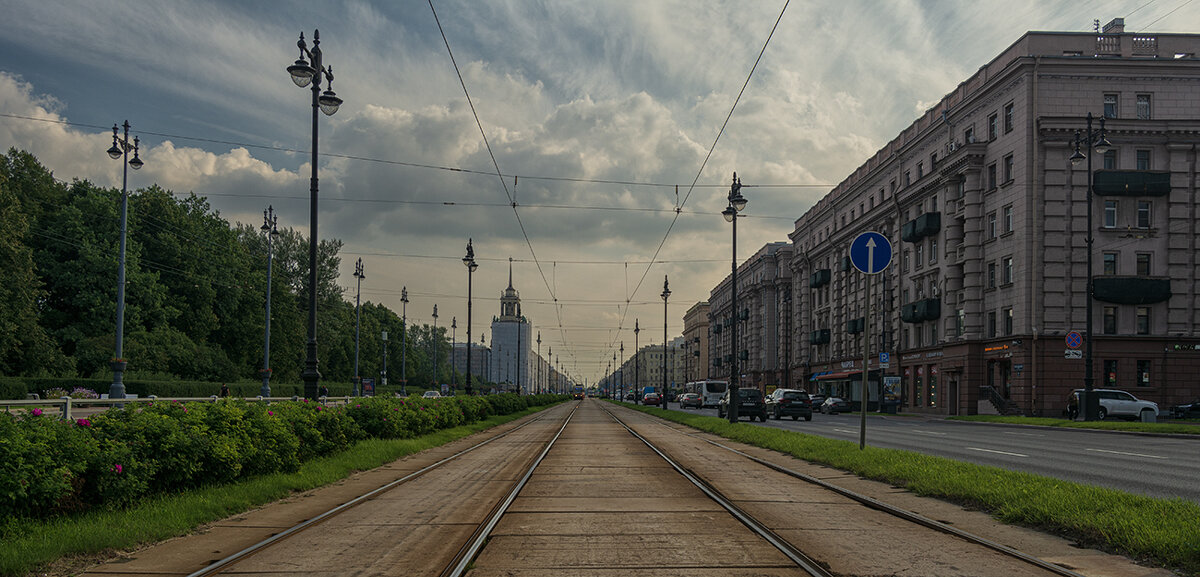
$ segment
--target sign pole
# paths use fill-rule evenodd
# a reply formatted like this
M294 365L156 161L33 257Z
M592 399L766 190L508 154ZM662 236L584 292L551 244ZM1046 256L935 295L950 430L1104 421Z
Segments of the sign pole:
M865 290L865 319L863 331L863 362L860 385L860 450L865 449L866 431L866 416L869 398L868 384L869 380L870 338L872 330L873 305L872 292L874 284L871 278L887 269L891 259L892 247L887 238L878 232L869 231L860 234L852 241L849 250L849 257L853 266L867 276ZM883 359L880 363L881 381L882 386L882 377ZM882 404L882 390L879 400ZM883 340L881 336L881 351Z
M860 424L860 450L865 449L868 397L868 386L870 349L869 345L872 326L873 307L872 302L873 274L868 274L866 281L866 293L867 306L866 319L863 334L863 362L860 392L861 399L860 406L861 419ZM873 244L868 244L872 249L870 253L873 261Z

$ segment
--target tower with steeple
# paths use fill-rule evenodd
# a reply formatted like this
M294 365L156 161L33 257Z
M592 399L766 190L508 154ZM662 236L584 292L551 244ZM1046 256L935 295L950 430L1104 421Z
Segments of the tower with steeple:
M489 373L489 380L500 385L503 389L515 392L528 392L534 379L529 370L534 366L531 337L532 332L530 322L522 315L519 292L513 287L512 260L510 256L509 261L509 280L507 288L502 292L500 315L493 318L492 326L492 340L491 367Z

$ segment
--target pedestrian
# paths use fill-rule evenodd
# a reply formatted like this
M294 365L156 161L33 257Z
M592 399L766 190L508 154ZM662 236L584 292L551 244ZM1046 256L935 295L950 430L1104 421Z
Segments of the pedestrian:
M329 392L328 388L324 385L322 384L319 388L318 392L318 396L321 397L327 397L329 396Z
M222 383L220 390L219 396L223 398L230 396L230 390L226 383Z

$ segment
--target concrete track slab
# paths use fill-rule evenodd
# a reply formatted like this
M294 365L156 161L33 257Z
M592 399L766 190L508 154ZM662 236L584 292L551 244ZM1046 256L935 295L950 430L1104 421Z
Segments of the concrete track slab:
M485 571L508 570L510 575L524 575L526 571L544 569L577 570L581 569L714 567L735 568L792 568L790 575L801 574L782 554L771 548L763 548L762 540L745 532L740 536L713 536L705 540L701 549L695 539L683 534L659 535L647 534L625 535L517 536L507 536L494 538L476 560L475 567Z
M582 497L543 497L535 499L517 499L510 508L509 512L594 512L635 513L652 510L657 511L675 510L692 512L705 511L724 511L721 507L707 497L700 496L688 497L666 498L640 496L636 497L599 499L591 496Z

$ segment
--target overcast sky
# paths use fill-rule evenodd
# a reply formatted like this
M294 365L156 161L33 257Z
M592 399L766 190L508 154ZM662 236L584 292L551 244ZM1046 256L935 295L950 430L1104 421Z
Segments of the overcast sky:
M474 277L474 334L486 333L508 280L508 258L526 314L567 371L590 382L603 373L621 341L632 354L634 320L641 319L640 344L662 343L662 276L670 275L669 334L681 333L683 313L730 272L730 227L720 216L733 172L741 176L749 203L738 228L739 260L768 242L786 240L796 218L919 115L1029 30L1089 31L1093 21L1125 17L1128 32L1200 32L1200 3L1192 0L1004 1L829 0L775 1L639 0L561 2L436 0L432 3L463 78L458 77L428 1L227 2L175 0L168 2L6 0L0 22L0 147L30 150L62 180L78 178L119 187L121 166L107 157L112 125L128 119L141 139L144 169L130 175L131 189L156 183L175 192L205 195L225 219L260 225L262 210L273 204L281 225L308 232L311 129L310 91L295 87L285 70L299 55L295 40L319 28L325 59L335 73L333 88L345 102L336 116L320 118L320 237L343 239L342 284L352 302L355 259L364 260L363 298L400 311L400 288L408 286L410 321L428 324L436 302L441 327L458 317L458 339L465 336L467 275L460 261L472 237L480 266ZM782 10L781 21L715 149L714 142ZM486 147L462 86L466 85L491 150Z

